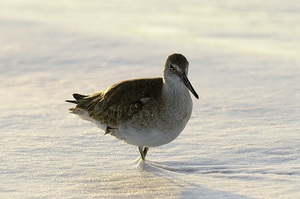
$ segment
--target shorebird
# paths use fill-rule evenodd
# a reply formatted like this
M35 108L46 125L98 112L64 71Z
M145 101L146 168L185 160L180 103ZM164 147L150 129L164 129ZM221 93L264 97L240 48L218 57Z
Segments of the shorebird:
M193 104L189 91L198 99L198 95L191 84L187 76L188 72L189 63L183 54L171 54L166 60L163 72L163 77L126 80L115 84L107 88L106 90L89 95L73 94L74 100L66 100L66 101L77 105L73 108L69 109L69 111L95 124L107 134L109 134L132 145L138 146L140 154L142 160L145 160L149 147L154 147L166 144L178 137L185 127L191 116Z

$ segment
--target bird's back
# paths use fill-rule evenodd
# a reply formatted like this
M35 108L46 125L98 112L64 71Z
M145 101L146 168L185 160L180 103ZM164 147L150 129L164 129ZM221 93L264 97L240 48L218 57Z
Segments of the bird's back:
M96 93L86 96L87 95L73 94L76 101L69 101L77 104L76 107L70 109L70 111L76 114L80 115L87 114L88 117L95 121L99 122L104 125L111 127L115 126L130 119L135 114L141 111L146 103L150 100L151 101L160 101L162 90L163 81L162 78L150 78L146 79L136 79L124 81L115 84L106 89L105 91Z

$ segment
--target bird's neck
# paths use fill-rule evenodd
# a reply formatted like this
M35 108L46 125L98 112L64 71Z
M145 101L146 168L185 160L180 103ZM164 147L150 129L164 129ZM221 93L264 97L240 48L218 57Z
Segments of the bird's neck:
M165 99L169 101L184 99L191 99L189 91L185 85L180 81L172 79L165 79L163 80L162 97Z
M189 119L192 110L192 106L193 106L191 97L189 91L185 86L184 84L179 81L175 82L171 82L165 81L163 85L162 94L162 98L166 115L175 118L173 119L180 120L184 118L176 118L179 117L188 117Z

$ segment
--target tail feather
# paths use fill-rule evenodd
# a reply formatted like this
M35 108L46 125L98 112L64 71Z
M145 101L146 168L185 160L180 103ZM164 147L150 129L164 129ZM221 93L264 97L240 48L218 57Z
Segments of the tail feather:
M83 95L76 93L74 93L73 96L77 101L81 101L82 100L86 97L87 97L87 95Z
M86 96L87 98L87 95L83 95L76 93L74 93L73 96L75 99L76 100L65 100L65 101L70 103L79 104L79 102L81 102Z
M74 104L78 104L78 101L74 100L65 100L65 102L74 103Z

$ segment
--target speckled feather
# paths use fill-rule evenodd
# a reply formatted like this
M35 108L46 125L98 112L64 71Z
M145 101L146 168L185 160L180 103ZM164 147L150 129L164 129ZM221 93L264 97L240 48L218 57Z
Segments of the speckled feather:
M159 106L161 95L162 85L163 83L162 78L150 78L148 79L136 79L124 81L115 84L111 86L102 92L95 93L89 96L79 95L83 98L77 97L77 107L69 109L72 111L87 111L89 116L91 118L111 127L115 126L122 122L125 122L129 119L135 114L142 110L146 102L147 103L152 103L151 106Z
M105 130L105 134L109 134L130 144L138 146L142 160L144 160L149 148L166 144L174 140L182 132L191 116L193 104L189 91L198 99L198 95L187 78L189 64L186 58L180 54L172 54L166 60L163 72L163 78L136 79L123 81L113 85L102 92L95 93L88 96L77 94L72 94L76 100L66 100L69 102L77 104L75 108L70 109L71 112L76 114L86 120L93 122L100 128Z

